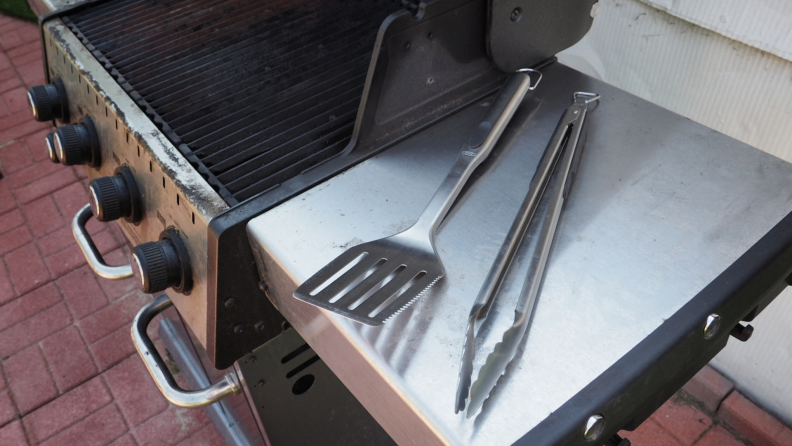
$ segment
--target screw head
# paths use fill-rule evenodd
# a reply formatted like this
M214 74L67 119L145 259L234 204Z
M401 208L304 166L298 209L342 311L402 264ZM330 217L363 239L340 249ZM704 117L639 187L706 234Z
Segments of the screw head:
M264 327L265 326L263 321L258 321L254 326L255 330L258 332L259 332L263 331Z
M235 334L241 334L243 331L243 326L241 325L236 325L233 330Z
M511 12L510 17L511 21L516 23L520 21L522 16L522 10L519 6Z
M605 420L603 416L599 414L595 414L590 416L587 420L584 430L583 434L586 441L595 441L602 433L604 429L605 424Z
M716 335L719 330L721 318L718 314L714 313L708 316L704 326L703 335L706 340L712 339Z
M224 303L224 305L226 308L230 308L234 306L235 302L235 299L233 298L228 298Z
M591 18L595 18L599 12L600 6L598 2L593 4L590 12L590 16Z

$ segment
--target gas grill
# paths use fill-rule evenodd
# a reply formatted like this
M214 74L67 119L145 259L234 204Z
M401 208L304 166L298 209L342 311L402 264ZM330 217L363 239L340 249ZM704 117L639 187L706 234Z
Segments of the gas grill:
M768 192L790 187L792 166L558 64L553 55L582 39L597 13L596 0L359 0L90 0L71 5L52 0L30 0L40 15L47 85L32 88L29 97L37 120L53 120L58 130L47 137L50 160L67 165L85 165L92 199L73 220L74 233L94 272L108 280L136 276L144 291L158 296L135 318L132 337L155 382L172 403L187 407L206 407L228 444L510 444L592 444L618 441L617 430L636 427L724 346L730 335L747 340L740 330L780 292L792 272L792 204ZM453 415L452 400L466 314L526 189L560 114L576 91L598 91L603 101L592 114L586 148L554 250L530 338L500 381L514 390L493 393L475 422ZM543 84L523 101L488 160L477 169L437 232L437 248L449 274L414 304L380 328L367 328L291 297L296 287L346 248L409 228L508 76L522 67L542 71ZM106 265L84 228L89 218L118 223L134 247L133 265ZM180 389L145 331L156 315L164 314L160 335L194 390ZM528 265L523 248L505 285L505 307L493 309L491 327L509 326L514 293ZM749 163L765 166L763 179L738 177L735 166ZM721 213L766 200L724 223ZM481 351L491 350L498 338L485 328ZM606 329L611 314L621 314L621 327ZM663 271L627 284L641 270ZM657 208L669 211L675 218L658 220ZM728 153L734 161L720 161L718 153Z

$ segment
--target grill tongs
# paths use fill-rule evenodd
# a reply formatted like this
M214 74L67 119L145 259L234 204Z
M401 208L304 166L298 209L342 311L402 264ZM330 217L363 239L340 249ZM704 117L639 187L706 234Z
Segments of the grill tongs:
M527 194L471 309L467 329L459 376L455 413L465 409L468 398L467 419L477 413L514 356L522 338L526 332L543 278L545 269L564 201L569 192L581 151L578 148L588 105L598 100L600 96L593 93L575 92L574 102L564 113L548 145L532 180ZM549 207L542 222L537 242L516 307L514 324L505 331L502 338L479 371L477 380L471 385L471 379L477 332L487 317L488 313L540 202L546 190L550 193Z

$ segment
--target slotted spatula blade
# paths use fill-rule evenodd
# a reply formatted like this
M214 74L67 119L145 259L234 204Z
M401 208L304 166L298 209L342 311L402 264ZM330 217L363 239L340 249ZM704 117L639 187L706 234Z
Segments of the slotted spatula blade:
M400 240L408 233L401 233L391 237L362 244L349 249L312 276L295 291L294 297L367 325L378 326L419 297L432 285L446 274L432 246L425 246L423 250L407 250Z
M350 248L299 286L294 293L295 298L367 325L381 325L425 293L428 289L446 274L434 245L434 233L473 171L489 154L528 91L535 89L542 75L534 70L524 70L512 75L507 81L460 153L455 164L415 224L405 231L389 237L369 242ZM539 74L538 79L531 85L530 72Z

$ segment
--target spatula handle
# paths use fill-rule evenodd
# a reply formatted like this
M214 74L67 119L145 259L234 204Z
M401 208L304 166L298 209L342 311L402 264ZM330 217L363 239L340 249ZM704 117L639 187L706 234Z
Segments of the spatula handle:
M481 164L491 152L528 91L534 90L538 85L541 79L541 73L531 69L525 69L511 75L503 86L480 122L463 147L455 164L436 192L416 223L411 229L432 236L475 168ZM531 74L537 74L537 80L531 84Z

